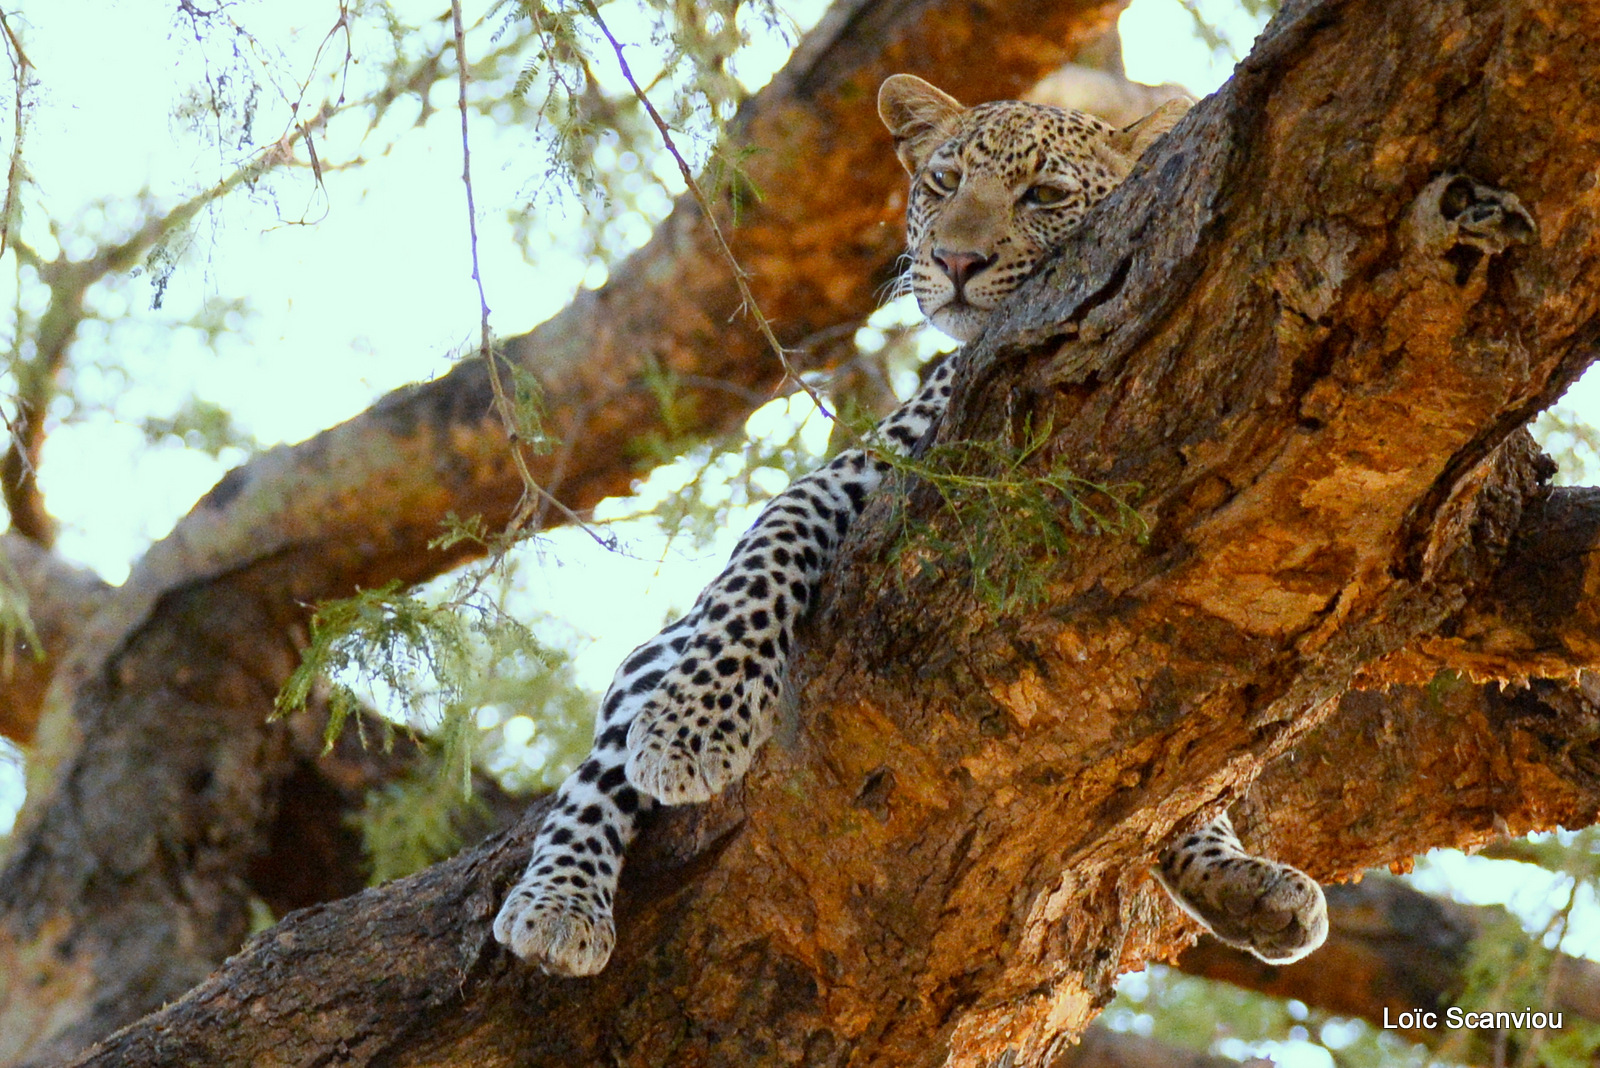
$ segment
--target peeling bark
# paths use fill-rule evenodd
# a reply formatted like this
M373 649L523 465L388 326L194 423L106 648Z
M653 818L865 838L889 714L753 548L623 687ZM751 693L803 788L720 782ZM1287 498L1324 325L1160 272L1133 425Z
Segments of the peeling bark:
M1456 671L1470 678L1519 680L1575 677L1580 671L1600 663L1600 490L1589 488L1558 489L1532 505L1493 583L1476 595L1447 625L1379 665L1372 674L1385 680L1423 682L1441 670Z

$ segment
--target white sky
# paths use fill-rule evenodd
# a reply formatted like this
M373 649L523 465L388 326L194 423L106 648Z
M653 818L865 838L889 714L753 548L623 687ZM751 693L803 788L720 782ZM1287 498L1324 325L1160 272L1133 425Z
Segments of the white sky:
M119 583L143 548L166 532L238 457L219 461L173 444L149 448L136 428L140 418L171 414L173 396L190 390L229 409L263 444L298 441L358 412L387 390L448 371L454 353L475 348L478 313L466 246L458 122L448 95L434 101L445 110L421 130L404 131L417 106L406 102L359 149L373 155L394 140L389 156L362 169L328 175L325 193L303 171L271 183L277 197L234 197L192 248L159 313L149 312L149 285L142 279L92 294L91 305L114 324L89 328L75 353L78 390L102 410L51 433L40 470L48 507L63 523L60 552ZM43 83L25 151L45 208L71 232L127 217L117 203L145 190L166 203L227 172L223 162L170 119L176 94L198 71L199 47L156 0L35 0L13 15ZM599 690L626 651L651 634L719 569L743 519L730 523L725 542L683 560L644 524L624 532L636 559L603 554L581 535L557 531L527 569L530 598L561 616L590 643L578 657L583 682ZM480 253L495 330L504 337L522 333L564 305L583 279L604 276L551 243L531 265L516 247L507 213L537 185L524 132L480 122L474 130L474 176L480 212ZM1121 21L1128 75L1147 82L1178 81L1201 95L1217 88L1233 67L1204 48L1177 0L1135 0ZM236 16L275 49L256 66L263 76L303 78L338 8L331 0L238 4ZM247 314L213 350L172 324L213 298L246 298ZM274 137L284 130L292 85L265 93L256 135ZM1203 0L1201 8L1245 43L1255 30L1231 0ZM8 826L21 792L20 778L0 759L0 828ZM330 128L326 158L357 150L358 120ZM63 236L43 232L38 211L23 233L48 259ZM404 0L394 6L423 22L441 10L439 1ZM131 382L95 366L114 350L133 372ZM309 98L315 105L337 63L323 61ZM821 0L789 6L797 21L809 25ZM781 61L771 49L746 63L751 70ZM13 265L0 262L0 287L13 287ZM1500 886L1504 880L1471 875L1465 885ZM596 596L597 577L618 592ZM469 25L485 5L468 2Z

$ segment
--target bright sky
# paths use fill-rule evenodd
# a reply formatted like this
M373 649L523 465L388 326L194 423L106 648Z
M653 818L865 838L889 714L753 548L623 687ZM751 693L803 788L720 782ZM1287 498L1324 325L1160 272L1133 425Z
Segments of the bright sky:
M149 312L150 288L144 279L91 293L91 304L108 322L88 326L75 351L75 390L97 410L52 431L40 469L49 508L64 524L58 550L118 583L145 546L165 533L240 455L216 460L172 442L149 448L136 426L147 415L170 416L174 397L191 391L226 408L263 444L298 441L358 412L391 388L448 371L454 354L475 347L478 315L466 245L458 125L448 93L433 102L445 109L421 130L406 131L419 109L403 101L381 127L362 138L364 119L337 120L328 132L324 156L388 155L364 168L328 175L325 192L304 171L271 181L270 190L229 200L214 227L201 227L159 313ZM43 82L25 153L49 216L65 223L61 234L45 232L37 209L23 235L47 258L73 235L127 224L126 199L145 191L166 204L227 173L225 161L170 118L176 95L201 70L202 46L155 0L35 0L13 16ZM583 681L598 691L624 653L684 607L719 567L745 520L735 517L723 543L683 558L644 523L623 532L635 558L603 554L583 535L552 534L528 570L530 602L553 609L590 643L577 659ZM497 333L520 334L562 307L585 278L597 285L604 273L562 249L559 237L534 236L538 262L523 259L506 212L536 191L542 168L523 130L479 123L473 144L484 276ZM305 78L338 7L328 0L238 4L233 10L268 47L253 65L273 85L260 101L257 137L276 137L285 129L294 80ZM1201 95L1227 78L1234 61L1208 52L1177 0L1136 0L1121 19L1127 70L1136 80L1180 82ZM245 300L214 349L177 323L213 300ZM1232 0L1202 0L1200 8L1245 47L1256 28ZM20 802L20 780L0 759L0 829ZM770 47L745 59L744 73L757 84L783 59ZM439 0L402 0L394 5L410 22L426 23L442 9ZM317 103L338 63L324 58L307 99ZM822 0L786 5L798 24L810 25ZM792 425L791 413L769 411L756 420L773 428ZM621 240L641 244L649 228L637 221ZM617 597L594 595L597 574L615 585ZM205 47L223 59L230 43L217 33ZM0 287L12 285L13 266L0 263ZM669 174L660 203L679 190ZM332 57L343 56L342 37L328 44ZM468 2L469 24L485 5Z

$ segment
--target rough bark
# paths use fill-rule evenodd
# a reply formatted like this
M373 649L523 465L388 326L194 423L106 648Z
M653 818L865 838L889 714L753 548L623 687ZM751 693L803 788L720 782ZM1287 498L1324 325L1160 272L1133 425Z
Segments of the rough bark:
M1325 879L1505 832L1591 824L1600 810L1594 707L1555 691L1490 697L1469 685L1341 694L1387 657L1417 648L1481 606L1516 538L1539 528L1542 463L1518 429L1593 359L1600 277L1595 99L1600 12L1552 2L1353 2L1289 5L1231 83L1194 113L974 347L947 435L1013 441L1029 426L1050 428L1044 456L1099 482L1139 482L1151 540L1089 539L1066 560L1030 560L1050 581L1044 605L1000 618L971 596L964 562L904 536L906 515L948 535L954 522L926 485L869 510L809 629L795 672L798 715L741 786L716 803L658 818L624 879L618 955L597 980L559 981L528 974L493 944L487 926L539 820L408 880L290 916L182 999L107 1040L79 1063L625 1064L1048 1064L1099 1008L1118 972L1176 952L1192 932L1147 879L1148 860L1171 831L1233 799L1244 836ZM1538 238L1478 257L1443 223L1440 175L1455 171L1515 192L1539 226ZM140 668L130 645L118 672Z
M747 787L715 806L664 813L643 838L625 874L618 923L627 936L607 972L593 981L553 980L528 973L494 944L487 929L502 893L519 872L544 807L539 805L516 830L409 879L300 912L258 937L188 996L111 1038L77 1064L302 1064L337 1049L349 1064L850 1064L849 1056L875 1054L886 1064L943 1063L943 1035L938 1027L889 1051L842 1028L874 1011L888 1017L926 1009L915 990L856 988L852 965L837 955L821 981L772 936L855 938L868 960L905 952L913 939L938 940L958 918L883 897L882 885L917 873L939 894L952 879L987 859L961 825L970 812L932 813L921 839L903 845L961 852L930 876L923 858L901 859L896 826L922 814L903 764L879 789L851 794L844 815L853 825L821 821L836 814L817 805L819 791L796 804L796 792L820 775L841 779L842 762L798 781L791 765L811 742L778 752ZM1248 800L1235 810L1247 842L1317 870L1319 865L1347 872L1408 858L1431 845L1470 846L1496 834L1559 822L1590 823L1600 809L1600 779L1591 760L1572 760L1572 738L1596 736L1594 711L1492 706L1475 712L1474 700L1492 688L1448 688L1391 704L1384 695L1362 693L1348 699L1290 760L1276 761L1257 784L1254 797L1272 797L1270 806ZM1143 876L1146 855L1125 869L1135 888L1109 919L1127 925L1129 956L1173 954L1194 931ZM767 851L805 844L854 883L841 908L828 916L781 907L817 870L779 867L793 855ZM1410 789L1390 816L1357 793L1335 810L1352 787L1348 751L1364 744L1362 785L1453 782L1462 804L1436 790ZM998 939L988 944L948 943L948 952L967 964L967 986L945 993L981 1006L986 986L1002 964ZM872 904L876 918L834 934L847 904ZM1471 722L1471 731L1442 746L1432 739L1441 720ZM1026 908L1026 897L1008 885L990 892ZM1322 836L1316 824L1345 818L1344 832ZM1095 973L1105 983L1118 971L1109 955ZM714 957L706 944L725 940L741 947ZM1055 869L1049 855L1031 865L1043 872ZM1083 923L1084 912L1063 916L1063 924ZM1007 798L988 802L988 811L1003 811ZM841 1002L863 1015L837 1015Z
M471 360L440 380L393 394L356 419L297 446L272 450L229 474L85 621L43 663L52 686L41 707L37 687L0 692L14 736L28 737L43 707L31 769L53 788L31 791L0 886L0 1062L69 1053L182 993L240 945L248 926L249 867L269 853L300 760L295 725L266 725L272 697L297 658L308 603L397 579L412 582L440 573L463 556L428 549L447 514L482 515L491 526L506 521L522 492L491 404L486 368ZM1071 56L1075 40L1101 32L1120 5L1111 2L853 3L841 3L803 44L788 68L740 114L752 181L768 195L747 211L731 240L758 299L801 367L813 366L805 340L867 313L897 254L904 181L869 103L878 81L898 69L944 70L946 84L971 99L1013 95ZM506 349L541 381L548 427L566 446L532 462L534 477L576 511L628 486L634 443L667 429L647 382L647 367L666 368L686 385L678 430L701 434L733 426L780 381L779 365L740 316L735 286L691 203L685 202L606 285Z
M1593 488L1556 489L1545 499L1534 502L1523 519L1506 560L1492 584L1475 594L1465 608L1435 633L1374 667L1370 680L1423 683L1440 670L1455 671L1469 678L1514 680L1571 678L1600 661L1600 491Z

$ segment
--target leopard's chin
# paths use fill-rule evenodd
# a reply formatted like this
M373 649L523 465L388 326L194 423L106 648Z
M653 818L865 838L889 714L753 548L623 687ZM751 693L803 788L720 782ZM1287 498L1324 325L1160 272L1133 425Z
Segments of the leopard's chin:
M963 300L952 299L931 313L924 309L926 316L935 327L960 342L967 343L975 339L989 320L991 310L978 308Z

